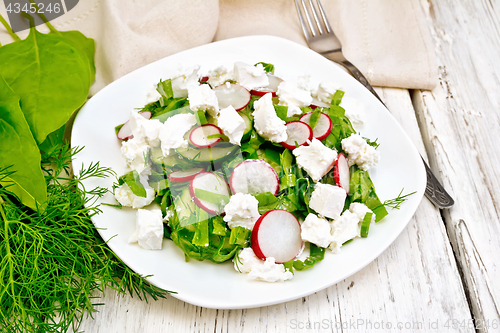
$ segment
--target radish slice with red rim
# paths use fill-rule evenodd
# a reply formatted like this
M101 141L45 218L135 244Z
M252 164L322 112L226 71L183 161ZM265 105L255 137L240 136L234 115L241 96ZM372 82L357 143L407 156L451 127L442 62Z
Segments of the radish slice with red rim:
M130 127L129 120L124 123L120 129L117 134L117 138L121 140L128 140L133 138L132 130ZM150 119L152 115L150 111L146 111L138 113L146 119Z
M185 170L171 172L168 176L169 181L178 183L181 182L185 182L189 181L195 177L198 174L204 171L204 169L200 167L196 168L193 168Z
M189 140L191 144L198 148L205 148L213 146L222 139L219 137L208 138L209 136L222 134L222 130L218 127L211 124L207 124L196 127L190 132L189 136Z
M233 106L236 111L238 111L246 107L250 101L251 97L250 93L247 89L240 85L232 83L226 83L216 87L213 89L217 97L219 108L223 109L229 106Z
M279 84L284 81L282 79L276 76L271 74L268 74L269 84L268 86L256 89L250 91L251 94L257 96L262 96L270 92L271 92L273 97L277 97L277 92Z
M220 176L211 172L200 172L189 182L189 191L196 205L211 214L217 215L223 213L225 205L229 200L230 193L230 189L226 181ZM202 196L196 192L201 192L205 195L212 195L211 200L205 200L198 197Z
M238 164L231 173L230 182L230 186L233 193L241 193L248 194L270 192L275 196L279 190L279 179L275 170L265 161L256 159L248 159Z
M303 122L299 121L293 121L286 124L287 140L281 142L281 145L286 148L292 150L299 146L306 145L308 140L312 140L313 136L313 132L309 125Z
M339 153L336 160L334 168L334 180L336 185L342 188L349 194L350 182L350 171L348 161L343 153Z
M316 125L313 129L313 137L321 141L325 139L330 133L332 129L332 122L329 116L323 113L320 113L320 116ZM301 121L310 125L310 119L313 112L308 112L301 117L300 120Z
M276 263L283 263L293 259L300 253L303 245L301 237L301 227L299 222L294 215L287 211L278 209L266 212L257 220L253 228L251 236L251 245L254 252L257 257L264 260L270 257L274 257Z

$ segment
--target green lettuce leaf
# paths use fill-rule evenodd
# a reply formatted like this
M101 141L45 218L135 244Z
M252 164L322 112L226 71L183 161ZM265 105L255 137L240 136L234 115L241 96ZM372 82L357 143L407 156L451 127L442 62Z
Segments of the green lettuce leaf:
M45 180L41 168L41 156L35 140L30 130L29 126L19 105L20 99L9 86L1 75L0 78L0 169L8 168L7 171L13 171L10 175L0 180L0 185L8 187L7 189L12 193L25 205L35 210L46 201L47 195L47 190Z
M86 100L91 82L91 70L87 55L66 38L57 34L42 34L32 28L28 37L23 40L8 44L0 48L0 73L13 90L21 99L21 108L37 143L42 143L48 134L58 129L65 124L73 112L79 108Z

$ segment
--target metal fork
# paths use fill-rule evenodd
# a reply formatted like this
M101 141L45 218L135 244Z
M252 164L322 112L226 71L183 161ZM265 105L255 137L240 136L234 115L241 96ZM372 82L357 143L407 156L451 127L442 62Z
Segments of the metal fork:
M314 5L312 0L307 0L308 6L305 0L295 0L297 10L299 18L307 43L311 49L331 60L342 65L362 84L385 106L385 104L375 91L363 74L350 62L344 56L342 52L342 47L340 42L334 33L329 23L322 6L320 0L316 0L316 5ZM422 158L426 171L427 177L427 181L425 193L432 203L441 208L450 208L454 203L453 198L448 194L432 172L423 158Z

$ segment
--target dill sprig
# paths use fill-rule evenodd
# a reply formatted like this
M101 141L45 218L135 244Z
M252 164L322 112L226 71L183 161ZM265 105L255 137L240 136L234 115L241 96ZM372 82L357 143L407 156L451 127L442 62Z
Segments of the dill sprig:
M48 196L47 203L35 211L21 204L7 192L8 186L0 187L0 332L67 332L70 328L77 331L84 314L92 315L98 305L97 300L104 292L106 286L122 293L129 293L147 301L149 296L155 300L165 297L168 292L149 284L144 277L132 271L113 253L99 235L90 218L101 211L94 201L108 191L103 188L86 189L81 185L81 180L93 177L106 177L114 174L111 170L94 163L73 178L70 173L71 158L80 150L76 148L71 149L68 145L62 145L42 155L42 164L47 184ZM4 178L14 170L0 169L0 178Z
M404 188L400 191L400 192L396 198L391 199L384 201L383 206L392 208L393 209L399 209L402 203L403 203L407 200L409 196L410 196L417 192L415 191L405 195L402 195Z

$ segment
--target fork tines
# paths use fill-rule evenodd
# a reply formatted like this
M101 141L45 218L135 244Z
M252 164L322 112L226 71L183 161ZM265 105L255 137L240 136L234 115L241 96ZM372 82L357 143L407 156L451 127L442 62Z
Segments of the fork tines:
M325 13L320 1L316 0L316 6L312 0L307 0L308 4L306 4L306 0L295 0L297 10L303 31L307 38L316 37L325 34L330 34L332 30L328 21ZM310 29L309 32L306 28L306 24L304 19L304 14ZM315 25L314 23L312 18L314 18ZM320 22L320 15L322 20ZM302 12L304 12L303 16Z

